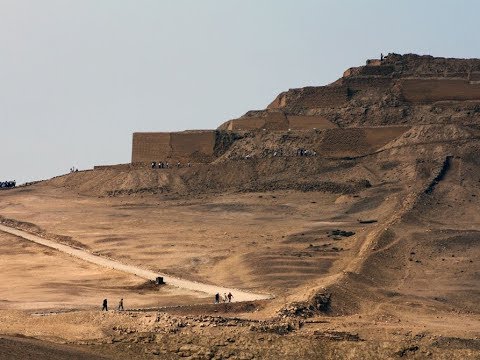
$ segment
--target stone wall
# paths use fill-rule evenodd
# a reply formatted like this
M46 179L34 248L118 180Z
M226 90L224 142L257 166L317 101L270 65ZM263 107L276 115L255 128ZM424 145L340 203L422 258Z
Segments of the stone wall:
M132 144L132 163L142 163L156 161L164 161L168 160L183 161L201 160L203 158L209 158L213 155L215 144L216 133L213 129L203 131L191 131L167 133L134 133Z
M415 103L430 103L440 101L452 100L457 101L480 100L480 84L471 83L467 80L459 79L405 79L401 81L401 92L405 101Z

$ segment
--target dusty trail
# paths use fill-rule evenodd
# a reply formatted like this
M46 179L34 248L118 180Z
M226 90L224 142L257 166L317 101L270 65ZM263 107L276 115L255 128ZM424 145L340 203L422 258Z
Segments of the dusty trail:
M169 285L180 288L208 294L214 296L217 292L221 294L231 292L234 296L234 301L248 301L270 299L274 296L267 294L257 294L236 289L201 283L182 279L144 269L137 266L124 264L120 262L95 255L83 250L74 248L70 246L58 243L54 241L42 238L24 231L16 229L0 224L0 231L5 232L59 251L91 263L107 268L113 269L134 275L147 280L154 280L159 276L163 277L165 282Z

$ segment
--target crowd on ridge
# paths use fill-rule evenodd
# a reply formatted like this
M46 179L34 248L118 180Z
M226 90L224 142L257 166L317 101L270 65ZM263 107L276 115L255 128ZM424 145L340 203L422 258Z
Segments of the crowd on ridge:
M290 157L294 156L301 157L313 157L317 156L317 152L314 150L306 149L302 148L298 148L294 154L292 151L285 151L282 149L264 149L260 156L263 157ZM251 154L242 157L248 159L252 158L255 156Z
M295 153L288 152L281 149L264 149L260 157L271 157L269 156L278 157L292 156L303 157L313 157L317 156L317 152L314 150L306 149L302 148L298 148ZM166 162L162 161L151 161L150 165L152 169L166 169L175 167L179 168L183 165L179 162L172 164L167 161ZM247 155L241 157L247 159L253 158L255 156L251 154ZM186 165L187 167L191 167L191 163L189 161Z
M159 161L158 163L154 161L152 161L151 164L151 168L154 169L158 168L159 169L165 169L174 167L174 166L178 168L182 167L182 163L178 162L174 165L167 162ZM191 163L189 161L187 164L187 167L191 167Z
M16 181L14 180L12 181L6 181L0 182L0 188L4 189L7 188L14 188L16 185Z

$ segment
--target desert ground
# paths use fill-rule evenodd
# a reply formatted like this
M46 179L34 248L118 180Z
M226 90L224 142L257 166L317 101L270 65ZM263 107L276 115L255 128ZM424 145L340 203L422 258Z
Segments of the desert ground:
M75 347L58 348L59 358L71 350L80 358L94 354L115 359L121 352L133 359L164 357L233 358L356 358L360 354L394 359L399 356L445 358L479 358L480 318L476 304L478 297L478 251L469 240L477 237L478 217L473 195L478 193L478 184L466 197L458 184L458 169L454 167L448 177L437 186L434 196L420 200L410 197L411 189L401 178L395 179L395 166L379 165L368 170L376 175L374 185L351 195L321 191L286 191L204 193L196 195L139 193L123 196L97 196L47 182L0 192L2 223L107 258L199 282L273 295L271 300L213 305L213 296L168 286L156 287L133 275L95 265L6 233L1 233L2 254L0 332L9 336L2 339L7 345L20 341L28 348L66 346ZM332 313L292 317L289 305L309 298L312 292L338 285L338 295L332 297ZM100 312L102 298L108 298L112 309L124 297L126 311ZM454 229L449 222L456 201L462 201L462 212ZM84 176L104 176L99 171L66 175L64 181ZM371 249L364 247L379 231L381 235ZM419 227L428 217L435 217L435 222ZM456 185L458 196L448 195ZM409 215L398 221L401 211ZM416 185L420 189L425 185L419 180ZM29 338L15 338L18 333ZM364 171L364 164L355 165Z
M386 59L369 61L366 66L348 69L342 78L327 86L292 89L283 93L265 110L251 112L215 130L215 147L210 154L191 153L192 166L152 169L147 162L112 165L68 174L0 191L0 359L357 359L480 359L480 157L480 99L478 95L480 60L435 58L428 56L389 54ZM289 129L288 116L320 118L327 128ZM169 145L167 156L192 150L191 144ZM214 304L214 293L232 291L233 301ZM271 128L232 131L224 128L248 124ZM166 285L157 286L151 281L155 274L165 275ZM110 311L100 310L104 298L109 299ZM116 311L116 305L123 297L125 311ZM299 155L299 149L309 149L309 156Z

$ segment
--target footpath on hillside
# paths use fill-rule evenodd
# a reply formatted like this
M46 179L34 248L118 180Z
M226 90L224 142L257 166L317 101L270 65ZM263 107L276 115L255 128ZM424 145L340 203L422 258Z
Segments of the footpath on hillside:
M0 231L5 232L56 250L83 260L103 267L120 271L145 279L154 281L158 277L163 277L165 283L168 285L197 292L205 293L213 296L217 293L223 294L231 292L234 296L235 301L249 301L270 299L274 296L267 294L258 294L231 288L224 287L192 281L182 279L168 275L147 270L137 266L124 264L118 261L95 255L84 250L79 249L34 235L27 232L6 226L0 224Z

